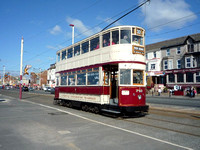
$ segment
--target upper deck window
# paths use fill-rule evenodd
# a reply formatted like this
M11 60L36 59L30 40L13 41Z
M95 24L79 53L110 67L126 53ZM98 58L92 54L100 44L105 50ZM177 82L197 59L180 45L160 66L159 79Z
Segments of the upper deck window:
M67 58L71 58L73 55L73 49L71 47L69 50L68 48L68 53Z
M136 35L132 35L132 43L135 44L143 45L143 37Z
M66 59L66 50L65 50L63 51L62 52L62 60Z
M60 53L58 53L57 56L57 62L61 61L60 60Z
M121 30L120 43L121 44L130 44L131 42L131 31L129 30Z
M74 56L76 56L80 55L80 45L76 46L74 48Z
M82 44L82 54L85 53L87 53L89 50L89 41L85 42Z
M90 50L92 51L98 49L99 49L99 37L95 37L97 38L91 39L90 43L91 41L90 46Z
M103 35L103 47L109 46L110 44L110 32Z
M119 44L119 30L115 30L117 31L112 31L112 45L117 44Z

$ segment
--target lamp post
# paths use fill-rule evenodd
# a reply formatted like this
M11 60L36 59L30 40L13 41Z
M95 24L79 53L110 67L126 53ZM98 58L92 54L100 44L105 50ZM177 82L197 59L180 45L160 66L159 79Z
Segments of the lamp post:
M21 43L21 53L20 66L20 85L19 83L20 90L19 95L19 99L22 99L22 75L23 61L23 38L22 36Z
M69 25L72 27L72 46L74 43L74 25L72 24Z

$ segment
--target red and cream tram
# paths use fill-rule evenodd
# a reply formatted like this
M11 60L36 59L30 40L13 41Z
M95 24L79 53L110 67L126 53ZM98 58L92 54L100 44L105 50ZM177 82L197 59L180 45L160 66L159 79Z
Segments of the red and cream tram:
M81 108L86 111L90 110L96 113L100 111L104 111L116 113L148 112L148 107L146 101L145 91L146 81L145 71L146 67L145 58L145 48L144 44L145 40L144 36L146 31L143 28L135 26L116 26L98 33L70 46L60 50L57 52L56 73L56 85L54 102L57 103L69 106L76 106Z

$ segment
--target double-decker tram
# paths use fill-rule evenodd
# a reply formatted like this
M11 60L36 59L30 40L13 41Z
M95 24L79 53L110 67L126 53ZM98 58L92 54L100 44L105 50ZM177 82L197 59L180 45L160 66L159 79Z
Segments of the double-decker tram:
M146 84L145 68L146 70L145 55L145 48L144 44L145 40L144 36L146 31L143 28L135 26L116 26L98 33L72 45L60 50L57 52L56 73L56 83L54 103L62 104L70 107L75 106L80 108L85 111L92 111L96 113L103 111L114 113L123 113L146 112L148 111L148 107L146 104L145 88Z

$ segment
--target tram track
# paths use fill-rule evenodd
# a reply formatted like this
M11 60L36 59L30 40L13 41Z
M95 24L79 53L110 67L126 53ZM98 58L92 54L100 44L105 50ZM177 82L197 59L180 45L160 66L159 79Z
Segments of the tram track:
M172 129L165 127L160 126L151 124L150 123L146 123L139 121L126 119L119 118L121 119L117 118L120 120L124 120L123 121L131 123L138 124L146 126L151 127L158 129L167 130L165 131L170 131L178 133L192 136L199 137L200 137L200 134L196 134L192 133L179 130L173 129ZM193 128L200 128L200 127L194 127L193 125ZM183 125L186 126L188 125ZM150 119L149 117L148 119Z

